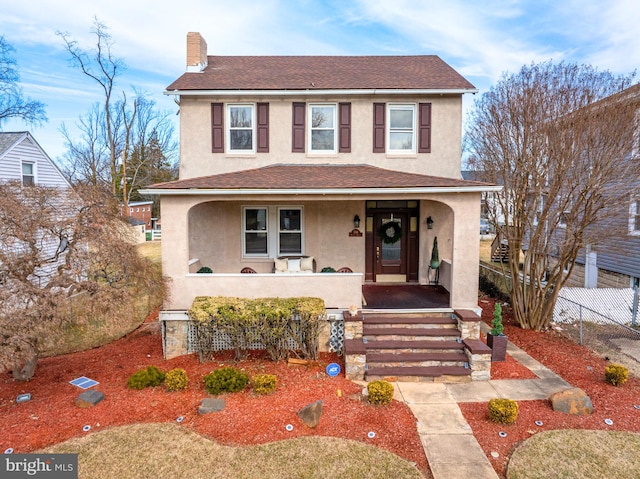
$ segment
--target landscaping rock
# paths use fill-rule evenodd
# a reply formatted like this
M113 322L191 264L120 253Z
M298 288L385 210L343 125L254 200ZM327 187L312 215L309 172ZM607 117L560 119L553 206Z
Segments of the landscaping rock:
M202 400L200 405L198 409L198 414L202 415L214 412L218 412L224 410L226 404L225 400L217 398L206 398Z
M593 406L591 400L584 391L578 388L572 388L552 394L549 399L554 410L568 414L581 416L591 414L593 411Z
M77 397L75 403L77 407L83 408L87 408L92 407L102 401L105 397L104 393L96 390L90 390L82 393Z
M322 399L315 402L302 408L298 413L298 415L305 425L311 428L316 427L319 422L322 412Z

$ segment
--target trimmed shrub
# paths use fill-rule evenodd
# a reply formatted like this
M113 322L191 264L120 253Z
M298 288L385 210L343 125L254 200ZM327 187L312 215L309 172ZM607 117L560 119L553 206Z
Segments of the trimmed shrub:
M386 405L390 403L393 397L394 391L393 385L387 381L381 380L370 382L367 387L368 395L368 399L371 404L382 405Z
M518 414L518 405L516 401L508 399L495 398L490 400L488 404L489 414L489 419L494 422L502 424L511 424L516 421Z
M164 382L165 388L169 391L180 391L186 389L188 385L188 378L185 370L181 368L174 368L166 373Z
M249 381L248 375L236 368L230 367L225 367L213 371L204 377L205 388L209 394L216 395L225 392L238 392L244 389L247 385Z
M127 384L128 388L139 390L149 387L154 387L163 383L166 375L155 366L149 366L145 369L143 369L136 372L128 379Z
M213 273L212 269L210 267L204 266L200 268L199 268L197 272L197 273L201 274L205 273L203 274Z
M623 385L627 381L628 377L628 369L622 365L614 364L608 364L605 369L605 378L606 382L612 385L617 386Z
M253 377L253 389L256 393L261 395L265 395L273 393L276 389L277 385L277 379L275 375L267 374L258 374Z

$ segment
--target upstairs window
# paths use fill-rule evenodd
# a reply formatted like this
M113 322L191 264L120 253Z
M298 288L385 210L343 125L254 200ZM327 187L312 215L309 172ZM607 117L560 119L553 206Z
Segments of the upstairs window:
M211 103L211 153L236 153L248 154L269 152L269 103L226 104L220 103Z
M250 104L244 104L240 105L228 104L227 109L228 126L227 133L228 152L234 152L253 153L255 150L254 144L255 132L255 114L254 105Z
M415 105L389 105L388 110L389 123L388 130L388 138L389 152L415 152Z
M309 107L310 126L309 137L311 139L310 150L311 153L336 153L336 104L311 104Z
M397 104L373 103L373 153L405 154L426 153L431 153L431 103L407 104Z
M23 186L31 186L35 185L35 167L34 163L22 162L22 182Z

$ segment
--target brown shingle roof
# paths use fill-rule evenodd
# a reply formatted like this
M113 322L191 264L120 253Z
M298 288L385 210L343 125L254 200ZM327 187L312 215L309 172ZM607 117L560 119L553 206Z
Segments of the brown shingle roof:
M166 88L168 91L179 90L315 90L338 89L474 89L474 86L436 55L424 56L208 56L208 65L203 72L186 73Z
M277 164L265 167L196 178L180 180L152 185L147 189L215 189L298 190L378 188L449 188L487 186L487 183L431 176L390 170L367 165L299 165Z

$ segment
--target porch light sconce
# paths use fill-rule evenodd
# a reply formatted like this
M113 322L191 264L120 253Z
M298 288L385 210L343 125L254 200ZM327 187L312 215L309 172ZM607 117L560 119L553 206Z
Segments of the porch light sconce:
M434 222L430 215L426 220L427 228L428 229L432 229L433 227Z
M360 226L360 219L359 215L356 214L353 219L353 224L354 228L359 228Z

